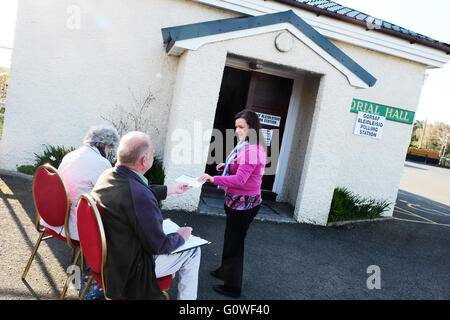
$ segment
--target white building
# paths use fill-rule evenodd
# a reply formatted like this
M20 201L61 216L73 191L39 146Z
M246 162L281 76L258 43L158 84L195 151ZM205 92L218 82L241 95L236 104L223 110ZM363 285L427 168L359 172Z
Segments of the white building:
M150 111L143 115L157 152L163 158L166 171L166 183L171 183L184 172L196 176L205 172L212 129L233 128L232 116L244 107L272 116L273 125L266 125L266 129L279 129L281 145L276 174L265 179L265 188L276 193L278 201L288 202L295 207L294 217L298 222L326 225L334 188L343 186L362 196L395 202L407 148L426 70L441 67L450 60L450 46L326 0L314 5L318 1L208 0L24 0L19 3L18 16L3 137L0 148L0 169L15 170L17 165L30 164L42 144L79 146L88 127L118 116L119 110L130 109L150 91L154 97ZM364 111L386 117L381 138L354 134L358 114L354 111ZM201 192L199 188L165 201L164 208L197 210Z

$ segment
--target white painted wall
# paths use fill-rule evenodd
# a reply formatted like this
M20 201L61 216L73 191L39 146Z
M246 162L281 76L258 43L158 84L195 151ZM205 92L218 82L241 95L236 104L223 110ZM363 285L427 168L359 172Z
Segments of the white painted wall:
M335 42L339 47L375 76L378 80L377 84L370 89L360 90L348 87L328 76L322 77L311 136L311 150L304 167L296 209L296 216L299 221L309 222L325 225L326 223L333 191L335 187L344 187L364 197L385 200L395 204L407 148L409 144L412 126L391 121L386 121L382 140L378 140L354 135L353 130L357 115L349 112L352 98L356 98L409 110L416 112L426 67L424 65L346 44ZM385 215L392 217L393 205Z
M214 47L207 47L198 51L187 51L180 59L177 75L173 101L170 112L167 137L165 148L164 160L166 176L166 181L173 181L184 173L197 177L204 173L214 119L226 58L226 50L218 50ZM176 197L168 197L163 203L163 209L181 209L192 211L197 209L200 196L201 188L197 188Z
M178 58L167 56L162 39L161 28L170 26L233 17L237 15L192 2L181 0L151 0L147 1L133 0L22 0L19 6L14 50L12 59L11 74L2 140L0 146L0 169L16 170L16 165L31 164L34 160L34 153L40 152L42 144L79 146L84 135L90 126L103 122L102 116L113 118L118 106L128 108L134 105L134 97L142 100L150 89L156 99L148 116L147 129L153 139L157 154L162 155L166 136L167 125L178 62ZM67 11L72 5L80 9L80 29L70 29L66 25L74 26L73 11Z
M365 197L373 197L395 203L403 169L404 162L413 126L405 124L387 120L384 127L383 138L379 140L357 136L347 130L342 130L344 144L339 145L341 163L339 182L341 186L346 186ZM355 90L353 94L355 98L408 110L416 112L424 80L425 66L417 63L367 50L362 50L354 46L337 42L337 44L341 49L361 63L379 79L375 87L365 90ZM342 119L341 127L353 127L356 120L356 113ZM348 106L342 106L338 111L344 113L348 110ZM385 214L391 217L393 210L393 205L390 211ZM355 176L361 176L357 180Z
M314 76L310 75L305 77L302 90L298 116L296 120L294 137L287 167L287 172L282 191L279 195L280 201L288 202L293 206L295 206L297 200L300 182L302 176L307 147L308 145L317 96L318 90L320 83L320 76Z

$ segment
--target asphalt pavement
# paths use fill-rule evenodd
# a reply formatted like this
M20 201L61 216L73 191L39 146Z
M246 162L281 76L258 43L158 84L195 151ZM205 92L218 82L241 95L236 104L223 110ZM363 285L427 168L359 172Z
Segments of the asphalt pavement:
M394 213L394 217L403 221L409 221L426 224L439 224L450 227L450 169L443 168L427 165L421 163L405 161L404 169Z

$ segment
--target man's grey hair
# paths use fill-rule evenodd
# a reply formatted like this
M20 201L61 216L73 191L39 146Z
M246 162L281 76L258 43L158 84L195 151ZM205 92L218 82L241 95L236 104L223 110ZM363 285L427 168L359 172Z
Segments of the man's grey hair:
M152 144L149 136L142 132L134 131L126 134L121 138L117 152L117 158L119 163L124 164L134 164L143 157L149 157L149 149Z
M113 148L117 146L119 139L119 135L116 129L112 127L108 126L94 126L89 129L83 140L83 144L88 144L96 147L103 150L107 146Z

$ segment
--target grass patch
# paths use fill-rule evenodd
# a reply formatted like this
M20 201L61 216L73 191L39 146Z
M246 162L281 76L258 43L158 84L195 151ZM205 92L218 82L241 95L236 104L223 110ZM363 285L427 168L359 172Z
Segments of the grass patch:
M18 172L30 175L34 175L35 169L36 168L32 165L21 165L16 167Z
M3 115L0 111L0 139L1 141L3 131L4 121L4 113Z
M354 220L372 219L381 217L382 213L388 210L391 203L384 201L369 199L365 199L351 192L345 188L335 188L329 214L328 223L332 222Z

